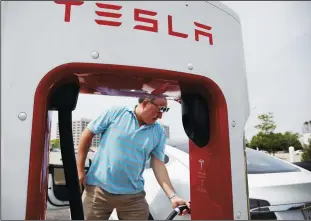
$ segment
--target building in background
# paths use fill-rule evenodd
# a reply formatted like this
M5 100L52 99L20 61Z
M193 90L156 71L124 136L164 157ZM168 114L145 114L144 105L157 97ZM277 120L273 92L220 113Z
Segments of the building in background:
M80 120L76 120L72 121L72 125L73 141L75 149L77 146L78 148L79 140L80 142L80 137L83 131L91 120L92 119L81 118ZM100 142L100 137L99 135L95 135L92 141L91 147L98 147ZM56 137L59 138L59 123L57 123L57 128Z
M311 132L311 119L310 121L305 121L303 124L303 126L302 130L303 134L310 134Z

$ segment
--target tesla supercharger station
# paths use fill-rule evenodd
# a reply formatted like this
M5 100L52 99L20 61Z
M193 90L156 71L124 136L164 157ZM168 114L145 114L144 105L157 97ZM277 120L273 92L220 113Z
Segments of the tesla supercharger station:
M138 96L142 93L156 93L174 97L180 97L182 108L182 118L185 131L189 138L190 156L191 219L249 219L247 180L243 139L244 128L249 112L243 45L240 22L238 17L232 10L217 2L129 2L71 1L19 2L1 2L2 54L2 100L1 104L2 118L1 124L2 172L1 183L2 219L45 219L48 171L48 163L51 111L58 110L52 98L57 90L60 97L64 95L72 107L74 109L77 96L68 97L66 91L57 89L70 85L76 85L77 92L92 94Z

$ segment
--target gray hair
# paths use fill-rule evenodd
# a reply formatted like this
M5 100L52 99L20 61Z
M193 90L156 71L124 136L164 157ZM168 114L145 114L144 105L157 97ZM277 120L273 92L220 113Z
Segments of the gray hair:
M153 102L155 99L160 98L166 98L165 96L161 95L144 95L140 97L139 96L138 103L140 104L145 100L147 100L151 102Z

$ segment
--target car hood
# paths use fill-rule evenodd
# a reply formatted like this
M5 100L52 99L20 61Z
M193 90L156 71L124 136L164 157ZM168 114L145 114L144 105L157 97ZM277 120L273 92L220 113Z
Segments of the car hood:
M301 169L301 172L274 173L266 174L248 174L249 196L250 198L267 200L271 205L276 205L285 204L306 202L311 201L311 172Z
M169 145L166 145L166 151L165 149L166 154L170 156L174 156L174 159L178 161L184 165L185 167L189 169L189 154L184 152L184 151L178 149Z

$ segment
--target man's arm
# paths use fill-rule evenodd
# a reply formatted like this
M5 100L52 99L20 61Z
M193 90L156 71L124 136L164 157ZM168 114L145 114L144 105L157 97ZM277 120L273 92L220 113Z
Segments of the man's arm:
M163 190L170 200L173 208L175 208L178 206L186 205L190 210L190 202L187 201L177 196L174 189L172 185L164 162L157 158L156 156L152 155L151 158L151 166L153 169L156 178L159 184ZM189 212L188 210L184 210L182 214L178 214L180 215L184 215L188 213Z
M152 151L151 160L151 166L154 172L157 181L163 190L170 200L172 204L173 208L174 208L181 205L187 205L189 209L191 204L187 201L183 199L176 196L175 190L170 180L169 176L164 160L165 160L165 156L164 151L165 150L166 138L164 128L163 129L160 136L160 141L156 148ZM187 214L188 212L186 209L183 213L183 214Z
M164 162L157 158L156 156L152 155L151 158L151 166L154 172L157 181L165 193L168 197L173 196L174 193L175 195L175 191L172 185Z
M156 178L159 184L165 193L168 197L173 196L171 195L176 193L171 183L164 161L165 157L164 150L165 150L166 138L165 131L163 127L161 127L159 138L160 138L158 144L152 152L151 157L151 166L154 172Z
M78 147L77 160L77 168L79 173L84 172L85 161L89 150L92 142L92 140L95 135L95 134L91 132L88 128L85 128L85 129L82 134L80 140Z

